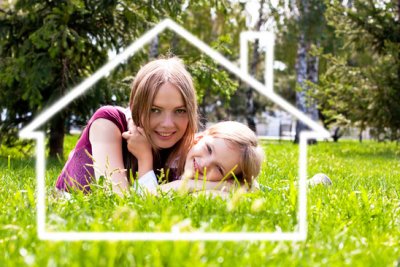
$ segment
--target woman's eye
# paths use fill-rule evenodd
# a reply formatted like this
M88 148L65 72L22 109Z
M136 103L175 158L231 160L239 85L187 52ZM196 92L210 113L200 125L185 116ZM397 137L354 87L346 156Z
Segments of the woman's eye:
M160 111L160 109L156 108L151 108L151 113L159 113Z
M178 114L185 114L186 113L186 109L177 109L176 112Z

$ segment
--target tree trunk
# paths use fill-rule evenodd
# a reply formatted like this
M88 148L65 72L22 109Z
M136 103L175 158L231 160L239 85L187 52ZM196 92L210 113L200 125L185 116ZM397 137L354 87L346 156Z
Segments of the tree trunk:
M308 51L311 46L310 27L308 20L312 15L310 12L312 9L312 4L307 0L301 0L299 4L300 8L300 11L296 19L300 29L296 66L296 72L297 76L296 80L297 84L296 93L296 107L305 114L309 116L312 120L317 121L319 120L319 115L316 103L309 95L309 88L306 83L306 79L314 83L318 83L318 70L319 58L308 55ZM302 121L297 120L296 126L295 143L299 143L300 132L309 129ZM315 139L309 141L309 143L316 143ZM319 46L318 40L315 44Z
M203 95L201 104L199 106L199 110L200 110L199 114L200 118L199 119L200 123L199 127L199 131L203 131L205 130L207 125L206 125L208 121L206 111L206 96L205 96L208 90L206 89L207 90L204 95Z
M49 150L49 156L53 158L59 158L64 159L63 147L64 141L64 136L66 131L66 127L65 120L70 117L62 112L57 114L51 119L50 124ZM62 64L61 80L60 93L60 97L64 96L68 86L69 74L70 73L69 68L69 59L63 56L61 60ZM69 131L69 125L68 127L68 133Z
M296 78L296 82L300 90L296 90L296 108L303 112L303 113L307 114L306 99L306 93L305 82L307 74L307 54L306 43L304 33L301 33L300 35L297 53L297 59L295 68L297 77ZM297 120L296 126L295 143L299 143L300 132L307 128L305 124L301 121Z
M319 58L315 56L312 56L308 54L307 61L307 80L315 84L318 83L318 76ZM306 103L307 113L312 120L314 121L318 121L319 119L319 112L318 112L316 100L308 94L309 90L308 86L305 86L306 90L307 97L307 101ZM317 143L317 139L309 139L309 144L315 144ZM319 46L319 43L317 43L317 46Z
M256 133L256 129L255 116L256 112L254 104L254 95L252 87L248 87L246 94L246 118L248 126L248 127ZM260 56L258 51L259 45L259 41L260 40L256 39L254 45L253 55L250 66L250 75L256 78L257 71L257 67L259 60Z
M348 8L352 8L353 6L353 0L348 0L347 5Z
M338 141L342 135L340 131L342 129L339 127L340 126L336 127L332 136L334 142L338 142Z
M159 38L157 34L151 42L150 45L149 57L150 59L154 59L158 57L159 53Z
M252 129L256 134L256 126L255 119L256 111L254 103L254 95L252 87L248 87L246 94L246 117L247 123L250 129ZM257 67L260 60L259 45L259 40L256 38L253 49L253 55L251 61L249 74L255 78L257 78ZM262 16L263 8L266 0L261 0L260 7L259 15L259 19L255 27L255 31L260 31L261 27L265 22L265 18Z
M174 55L178 50L179 44L179 38L175 32L172 32L171 50L171 51Z
M400 63L399 65L400 59L400 49L397 49L397 58L398 62L397 67L397 79L400 80ZM398 11L398 22L400 19L400 0L398 0L398 7L397 5ZM395 136L396 139L400 138L400 137L397 133ZM397 45L399 45L399 42L397 42ZM400 34L399 32L398 34L399 34ZM398 36L400 36L398 35L396 35Z
M64 141L65 129L64 123L65 121L64 116L58 114L58 115L54 116L52 120L50 122L50 130L49 147L50 151L49 152L49 156L54 158L59 157L63 158L64 153L63 152L63 145Z
M250 87L246 93L246 117L247 123L249 128L256 133L255 112L256 113L254 105L253 91Z
M400 0L398 0L398 19L400 19Z
M318 78L319 58L317 57L308 55L307 68L307 77L309 81L315 84L318 83ZM319 115L317 107L317 103L315 99L309 96L308 95L307 107L308 113L310 116L312 120L317 121L319 120Z

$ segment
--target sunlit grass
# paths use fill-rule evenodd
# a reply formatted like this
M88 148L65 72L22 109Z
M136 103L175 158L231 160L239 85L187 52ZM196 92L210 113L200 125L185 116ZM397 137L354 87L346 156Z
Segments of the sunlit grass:
M321 172L325 173L333 180L333 186L326 188L321 186L312 188L308 191L308 237L306 242L106 242L46 242L38 240L36 234L35 179L34 158L27 158L15 152L4 150L0 158L0 245L0 266L110 266L114 265L129 266L143 265L154 266L175 265L208 266L258 266L262 265L281 266L340 266L344 265L359 266L396 266L400 253L400 146L394 143L356 142L345 141L337 143L319 143L308 148L308 176ZM267 159L259 180L265 190L255 193L237 193L226 200L202 195L198 196L176 193L155 197L140 197L134 194L123 199L100 189L88 195L74 194L71 199L55 197L54 184L63 163L56 160L47 161L46 183L47 201L47 231L145 231L149 232L222 231L293 231L297 223L297 192L294 183L297 178L298 164L298 147L288 142L264 142ZM67 137L67 155L77 138Z

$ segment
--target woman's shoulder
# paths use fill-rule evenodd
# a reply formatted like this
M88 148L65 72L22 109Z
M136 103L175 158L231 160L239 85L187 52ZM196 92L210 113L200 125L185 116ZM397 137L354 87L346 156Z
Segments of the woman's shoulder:
M93 115L90 121L90 124L97 119L106 119L111 121L119 128L121 132L123 132L127 130L127 113L128 115L127 109L122 107L116 106L106 105L108 106L103 106L96 110L96 111Z
M124 117L125 115L125 110L123 107L107 105L101 107L96 110L92 117L98 117L117 116L121 116L121 113Z

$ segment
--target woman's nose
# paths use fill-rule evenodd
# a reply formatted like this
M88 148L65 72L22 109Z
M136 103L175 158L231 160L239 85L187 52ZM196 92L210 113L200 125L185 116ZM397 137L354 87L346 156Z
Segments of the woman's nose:
M170 127L174 126L174 120L172 114L168 114L168 112L162 119L161 125L165 127Z

